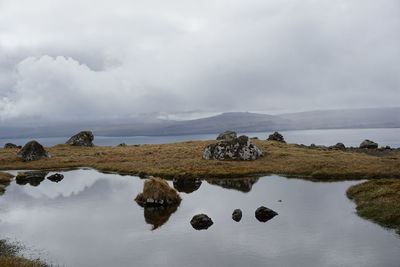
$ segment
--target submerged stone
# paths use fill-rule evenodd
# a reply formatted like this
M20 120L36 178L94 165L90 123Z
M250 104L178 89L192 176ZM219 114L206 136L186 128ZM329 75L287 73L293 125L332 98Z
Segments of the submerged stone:
M193 217L190 222L193 228L197 230L203 230L208 229L212 224L213 226L213 222L210 217L205 214L198 214Z
M239 222L241 220L242 216L242 211L239 209L235 209L232 214L232 219L236 221L237 222Z
M29 183L30 185L34 186L38 186L45 178L48 173L49 172L39 171L29 171L25 172L20 172L16 177L16 183L20 185L24 185Z
M262 206L255 211L255 217L261 222L265 222L269 220L278 215L278 213L266 207Z
M56 182L57 183L61 181L64 177L64 175L57 173L52 175L51 174L48 178L47 176L47 179L53 182Z
M202 183L202 181L198 179L192 178L179 178L173 181L173 185L176 190L180 192L189 193L191 193L199 189Z

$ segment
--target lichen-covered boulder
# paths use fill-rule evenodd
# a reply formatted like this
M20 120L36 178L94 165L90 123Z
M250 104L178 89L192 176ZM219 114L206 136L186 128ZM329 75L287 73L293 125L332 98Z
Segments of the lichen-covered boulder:
M285 141L283 136L278 132L274 132L273 134L269 135L269 136L267 140L271 141L275 141L285 143L287 142Z
M217 140L230 141L235 140L233 139L237 138L237 133L233 131L226 131L218 135Z
M21 158L25 161L30 161L37 160L43 158L49 158L49 156L48 152L44 149L42 145L36 141L33 140L24 145L24 146L17 154L17 158Z
M266 207L262 206L255 211L255 217L261 222L265 222L269 220L278 215L278 213Z
M212 159L221 160L255 160L262 156L263 156L263 152L255 145L250 143L249 138L243 135L230 141L221 141L217 143L208 145L203 152L203 158L208 160Z
M153 206L172 205L176 205L181 202L181 198L177 192L174 188L170 187L166 181L160 178L153 177L149 177L149 179L144 182L143 192L136 196L135 200L139 205L144 206Z
M94 139L93 133L90 131L82 131L72 137L65 143L74 146L81 146L92 147L95 145L92 143Z
M208 216L205 214L198 214L193 217L190 222L193 228L197 230L204 230L209 228L213 223L212 219Z
M376 149L378 148L378 144L370 140L367 139L365 140L360 144L359 148L362 149Z
M21 148L21 146L17 146L16 144L10 143L6 143L4 146L5 149L10 149Z

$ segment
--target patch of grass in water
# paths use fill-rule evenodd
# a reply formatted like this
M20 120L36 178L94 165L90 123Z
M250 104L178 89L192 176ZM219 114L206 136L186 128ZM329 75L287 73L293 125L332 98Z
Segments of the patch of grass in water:
M381 179L379 180L373 180L352 186L347 191L347 196L355 202L357 206L356 209L359 216L373 221L385 227L395 229L399 235L400 233L400 179Z
M19 255L21 250L25 247L17 243L12 243L8 241L3 239L4 240L0 240L0 266L5 267L44 267L49 266L39 260L31 260L25 259Z

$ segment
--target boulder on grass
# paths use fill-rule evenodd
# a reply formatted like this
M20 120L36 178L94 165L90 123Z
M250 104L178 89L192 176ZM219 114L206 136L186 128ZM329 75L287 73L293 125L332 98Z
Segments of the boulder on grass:
M271 141L275 141L285 143L287 142L285 141L283 136L278 132L274 132L273 134L269 135L268 139L266 140Z
M94 137L91 131L82 131L72 137L65 143L74 146L81 146L92 147L95 145L91 142L94 140Z
M163 179L154 177L150 177L149 179L144 182L143 192L136 196L135 200L139 205L144 206L152 206L173 205L177 205L181 202L181 198L175 189L169 186L167 182Z
M266 207L262 206L255 211L255 217L261 222L265 222L271 219L277 215L278 215L278 213Z
M360 144L359 148L362 149L376 149L378 148L378 144L370 140L367 139L365 140Z
M49 156L48 152L44 149L42 145L36 141L31 141L24 145L24 146L17 154L17 158L21 158L25 161L30 161L37 160L43 158L49 158Z
M217 140L230 141L235 140L233 139L237 138L237 133L233 131L226 131L218 135Z
M6 143L4 146L5 149L10 149L21 148L21 146L17 146L16 144L10 143Z
M208 145L203 152L203 158L209 160L209 159L224 160L255 160L262 156L263 156L263 152L259 148L253 144L251 144L248 137L243 135L230 141L221 141L217 143Z
M329 147L330 149L339 150L345 150L346 148L344 144L339 142L340 143L338 143L335 145Z
M213 222L210 217L205 214L198 214L193 217L190 222L193 228L197 230L204 230L209 228L213 223Z

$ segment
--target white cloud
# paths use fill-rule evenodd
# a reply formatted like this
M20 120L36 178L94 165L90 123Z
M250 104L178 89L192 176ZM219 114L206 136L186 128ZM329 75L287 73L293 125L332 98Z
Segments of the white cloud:
M124 0L112 1L17 1L3 0L0 4L0 110L2 119L27 117L31 116L48 120L81 118L129 116L145 113L169 114L182 112L255 111L294 111L327 108L398 106L400 83L397 66L400 59L400 17L398 13L400 5L397 0L362 0L338 1L288 0L276 1L254 0L244 2L227 0L179 1L132 1Z

